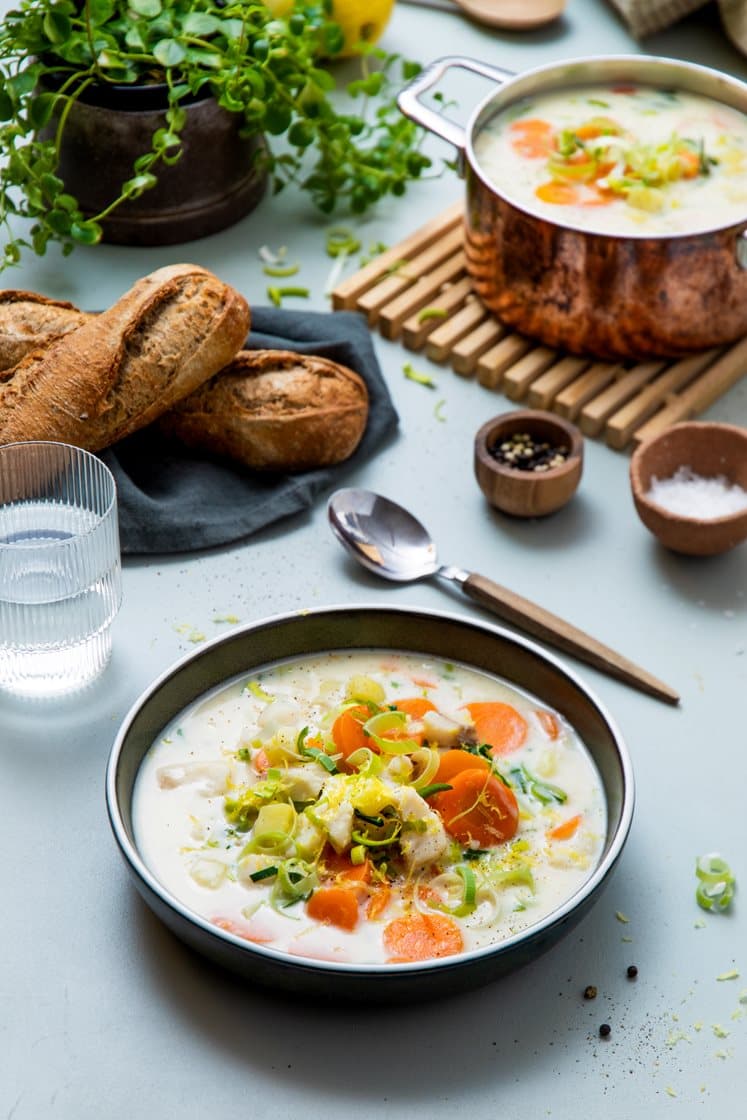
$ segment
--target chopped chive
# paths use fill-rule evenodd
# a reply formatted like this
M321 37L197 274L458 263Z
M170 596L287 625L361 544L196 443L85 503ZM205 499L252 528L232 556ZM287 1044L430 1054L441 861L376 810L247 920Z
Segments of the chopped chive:
M330 756L320 749L311 747L304 747L301 753L304 755L313 759L317 762L330 774L335 774L339 772L334 760Z
M304 287L289 286L287 287L268 287L267 292L268 297L273 304L278 307L280 306L284 297L291 297L308 298L310 294L309 289Z
M276 876L278 872L277 866L274 865L260 869L249 876L252 882L257 882Z
M409 361L403 367L403 373L406 378L425 387L433 389L437 388L436 382L428 375L415 369Z
M268 276L277 278L290 277L296 275L299 271L299 265L280 266L276 265L265 265L263 268L263 273Z
M446 418L443 414L443 410L446 404L445 399L440 399L436 404L434 408L434 416L437 421L442 422L446 422Z
M358 251L361 247L361 243L354 235L353 231L346 227L334 227L327 232L326 241L326 251L329 256L334 258L343 253L347 255Z
M418 322L422 323L432 319L442 319L447 317L448 313L444 308L437 307L424 307L418 314Z
M446 783L432 783L434 784L427 785L418 791L421 797L425 799L438 792L447 791L453 789L453 786Z
M383 827L385 821L383 817L376 815L368 815L357 809L354 809L354 815L358 818L377 827Z

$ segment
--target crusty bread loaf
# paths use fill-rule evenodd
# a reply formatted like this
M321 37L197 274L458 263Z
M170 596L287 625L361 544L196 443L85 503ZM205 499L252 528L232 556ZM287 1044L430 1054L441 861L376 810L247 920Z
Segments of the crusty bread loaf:
M46 346L57 337L66 334L82 325L91 317L65 301L52 300L33 292L8 289L0 291L0 381L7 379L7 372L32 350Z
M160 425L165 432L192 447L237 460L253 469L267 471L296 471L332 465L347 459L354 452L365 430L368 413L367 385L356 372L325 358L278 350L241 351L226 368L161 418Z
M141 279L109 309L91 317L74 330L29 353L0 380L0 443L38 439L59 440L97 451L155 420L227 364L244 343L250 324L250 309L241 295L205 269L187 263L165 267Z

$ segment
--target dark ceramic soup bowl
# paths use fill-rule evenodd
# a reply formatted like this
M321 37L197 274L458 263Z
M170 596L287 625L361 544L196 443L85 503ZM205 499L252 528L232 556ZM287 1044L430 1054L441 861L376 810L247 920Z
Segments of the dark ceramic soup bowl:
M485 984L528 962L552 946L573 927L597 899L621 853L631 826L635 787L628 753L615 725L590 691L560 662L530 642L495 626L444 613L362 605L340 606L271 617L218 638L185 657L155 681L137 701L122 724L109 759L106 786L107 805L114 835L137 890L151 909L182 940L202 954L251 981L297 995L384 1003L428 999ZM594 761L604 789L607 811L607 830L599 862L581 888L548 915L521 932L481 949L425 962L381 965L342 963L296 957L240 938L194 913L158 881L139 852L133 826L133 793L138 771L146 753L172 719L206 693L240 675L278 662L322 653L357 650L413 652L451 661L503 678L560 712L576 729Z
M531 200L519 204L497 188L483 170L475 153L475 138L496 115L514 103L544 93L594 84L626 84L692 92L747 113L747 84L718 71L678 60L640 55L575 58L517 74L469 58L449 57L433 62L398 95L402 112L456 146L466 183L465 255L475 290L485 304L507 324L551 347L608 359L636 359L654 356L677 356L734 341L747 331L747 204L742 222L725 226L714 211L712 227L697 233L668 233L659 235L598 233L549 218L533 209ZM419 100L454 66L480 74L500 85L478 105L464 129Z

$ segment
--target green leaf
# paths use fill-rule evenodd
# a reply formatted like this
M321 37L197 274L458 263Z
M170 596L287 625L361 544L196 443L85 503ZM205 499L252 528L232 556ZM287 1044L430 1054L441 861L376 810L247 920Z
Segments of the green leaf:
M180 137L176 134L165 129L158 129L153 136L153 145L154 149L160 152L170 148L179 147L181 143Z
M60 8L53 8L46 12L43 21L43 26L44 32L47 37L52 43L57 44L62 43L70 37L72 29L71 21L68 15L63 12Z
M199 37L207 36L222 31L222 21L215 16L204 12L190 12L185 18L182 25L184 32L189 35Z
M326 92L334 90L336 86L335 78L326 70L319 68L312 68L309 75L311 80L318 87Z
M141 28L137 25L128 28L125 34L125 44L130 48L134 50L145 50L145 40Z
M78 243L84 245L94 245L101 241L102 233L102 228L97 222L91 221L75 222L71 225L70 236Z
M94 24L99 25L104 23L111 18L114 12L114 5L113 0L88 0L88 10L91 19Z
M264 123L264 127L270 134L279 135L283 133L289 128L292 118L292 114L290 109L286 104L275 101L268 103Z
M177 40L173 39L161 39L153 48L153 55L160 64L166 68L178 66L184 59L186 55L185 50Z
M240 40L244 32L244 24L242 20L238 19L221 19L221 33L229 40Z
M190 62L202 67L217 71L221 69L224 64L224 60L223 56L213 50L209 50L202 48L191 47L186 49L185 54L185 58Z
M156 186L157 180L155 175L148 173L142 173L133 177L123 185L122 192L129 198L135 198L140 196L143 192Z
M57 208L64 209L70 213L77 212L79 208L77 200L71 195L63 193L58 195L55 200Z
M71 216L65 210L59 209L53 209L47 214L46 221L48 226L55 234L64 236L69 233L72 225Z
M155 18L161 14L162 10L162 5L160 0L130 0L129 7L132 12L149 19Z
M38 130L44 127L51 118L57 98L55 94L47 93L36 96L32 99L29 108L29 118L34 128Z
M13 115L13 104L12 100L6 91L0 88L0 121L7 121L12 119Z
M57 176L49 172L41 176L40 184L43 191L49 196L55 200L55 204L57 204L57 198L58 194L62 189L64 185L63 181Z

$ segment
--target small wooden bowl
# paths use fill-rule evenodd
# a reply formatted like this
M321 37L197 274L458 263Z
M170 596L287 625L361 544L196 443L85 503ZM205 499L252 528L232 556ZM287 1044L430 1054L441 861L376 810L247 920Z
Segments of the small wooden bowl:
M535 517L547 515L559 509L569 501L579 484L583 467L583 439L577 427L549 412L536 410L518 410L492 418L482 426L475 437L474 454L474 469L477 480L490 505L516 517ZM491 448L508 437L525 432L535 439L568 451L568 458L560 465L541 472L517 469L498 462L491 453Z
M692 555L715 555L729 550L747 539L747 509L714 519L706 519L674 513L653 502L649 496L652 479L669 479L683 466L691 468L694 474L704 478L724 477L731 485L735 484L747 490L747 430L736 426L714 422L687 422L675 425L658 436L642 443L633 454L630 465L630 477L633 500L640 519L665 547L677 552Z

